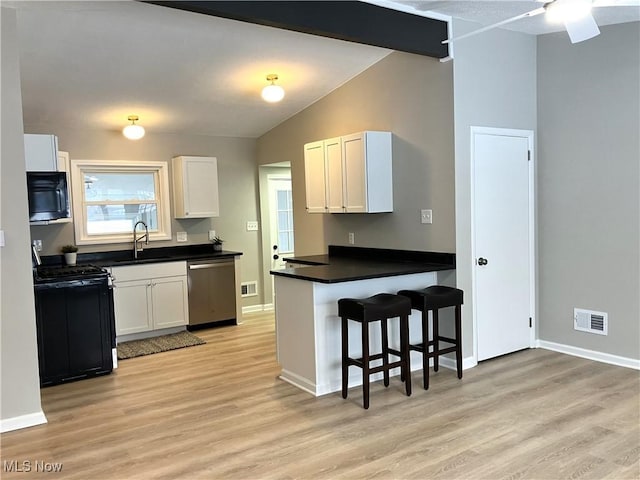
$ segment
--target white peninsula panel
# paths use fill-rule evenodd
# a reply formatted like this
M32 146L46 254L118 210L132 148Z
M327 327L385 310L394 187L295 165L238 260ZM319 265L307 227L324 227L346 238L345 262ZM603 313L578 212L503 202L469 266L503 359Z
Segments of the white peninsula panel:
M283 276L274 276L277 350L278 360L282 368L281 379L317 396L339 391L341 387L341 330L337 303L340 298L362 298L381 293L395 293L402 289L420 289L437 283L437 271L335 283L323 283ZM359 323L349 321L350 356L354 357L361 356L361 332ZM411 342L418 342L421 337L421 312L414 311L410 318ZM370 327L370 348L373 353L379 352L381 342L379 322L374 322ZM350 368L349 387L362 385L362 369ZM399 331L397 322L389 330L389 341L391 346L399 347ZM421 369L421 359L415 352L412 356L412 370ZM383 378L381 373L371 379Z

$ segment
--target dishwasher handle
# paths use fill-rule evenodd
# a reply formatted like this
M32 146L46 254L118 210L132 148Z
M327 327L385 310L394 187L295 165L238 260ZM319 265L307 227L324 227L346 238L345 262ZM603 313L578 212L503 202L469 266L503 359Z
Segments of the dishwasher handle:
M221 262L217 263L211 263L189 264L188 269L190 270L206 269L217 268L228 267L234 263L232 262Z

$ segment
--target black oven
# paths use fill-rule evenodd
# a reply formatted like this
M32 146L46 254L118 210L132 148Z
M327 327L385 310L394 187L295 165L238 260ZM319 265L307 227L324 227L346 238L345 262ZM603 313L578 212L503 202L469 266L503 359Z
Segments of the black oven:
M46 386L110 373L113 368L113 350L115 346L115 329L113 309L113 297L108 274L104 269L91 265L63 266L42 266L34 268L34 282L39 365L41 386Z
M70 212L67 179L65 172L27 172L27 183L29 210L29 219L31 222L42 221L46 221L70 217Z

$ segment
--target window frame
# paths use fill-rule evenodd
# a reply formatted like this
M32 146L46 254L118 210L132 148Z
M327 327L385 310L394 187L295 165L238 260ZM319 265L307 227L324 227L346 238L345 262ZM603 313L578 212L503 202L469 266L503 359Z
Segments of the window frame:
M126 233L95 235L88 235L85 213L86 205L84 201L84 179L85 171L99 171L105 173L152 173L156 176L158 216L158 231L149 233L149 241L171 240L172 236L171 227L171 209L169 187L169 169L168 162L154 161L100 160L86 160L72 159L71 164L71 185L73 201L72 205L74 218L75 242L79 245L90 245L105 244L128 243L132 242L132 233Z

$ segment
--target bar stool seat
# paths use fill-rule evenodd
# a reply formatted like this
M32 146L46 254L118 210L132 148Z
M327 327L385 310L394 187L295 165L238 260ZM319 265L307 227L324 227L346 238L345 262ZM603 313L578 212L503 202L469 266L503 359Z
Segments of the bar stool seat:
M462 353L461 330L461 307L463 303L463 291L457 288L437 285L417 290L402 290L397 293L410 299L412 308L422 312L422 342L418 344L410 344L409 349L422 353L423 363L423 383L424 389L429 389L429 358L434 358L434 372L439 371L439 356L455 351L457 374L458 378L462 379ZM446 307L455 307L454 338L439 335L439 321L438 310ZM433 339L429 340L428 311L432 311L433 325ZM449 343L450 347L440 348L440 342Z
M343 298L338 301L338 314L341 318L342 352L342 397L346 399L348 391L348 368L352 365L361 368L363 372L363 405L365 409L369 409L369 391L370 375L382 371L384 375L384 384L387 388L389 384L389 371L397 367L401 367L401 380L405 382L406 395L411 396L411 384L409 362L409 347L408 318L411 312L411 303L409 299L402 296L385 293L381 293L367 298ZM348 323L349 319L361 323L362 351L362 358L349 358ZM380 320L382 337L382 348L380 354L370 354L369 347L369 324ZM388 346L387 320L398 317L400 322L400 350L393 349ZM382 359L382 365L371 367L371 361ZM399 361L390 361L390 355L399 357Z

